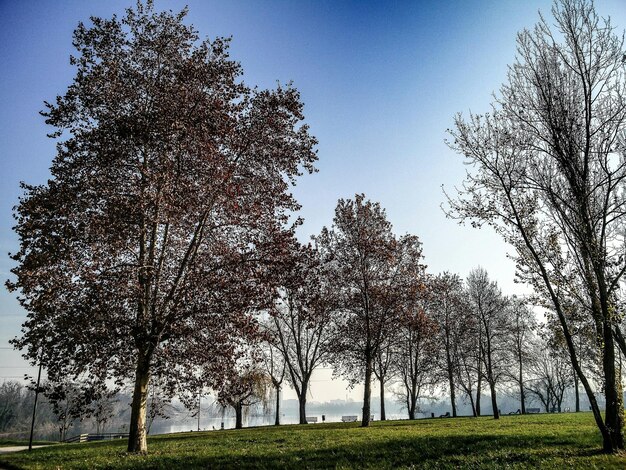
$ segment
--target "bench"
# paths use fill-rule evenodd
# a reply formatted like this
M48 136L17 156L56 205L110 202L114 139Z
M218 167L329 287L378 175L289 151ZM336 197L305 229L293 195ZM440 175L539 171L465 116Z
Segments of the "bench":
M316 416L307 416L306 419L307 423L317 423L318 421L318 417Z
M540 413L540 408L528 408L527 407L526 412L530 414L531 413Z
M358 416L356 415L348 415L346 416L342 416L341 420L343 421L341 422L355 422L358 420Z
M510 415L514 415L521 414L521 410L520 409L516 410L518 411L512 412L507 413Z
M441 418L449 418L450 416L450 412L446 412L445 414L438 416Z

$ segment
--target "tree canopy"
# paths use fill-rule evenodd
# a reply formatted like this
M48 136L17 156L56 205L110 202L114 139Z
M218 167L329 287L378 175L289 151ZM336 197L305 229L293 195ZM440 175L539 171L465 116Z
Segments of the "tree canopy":
M176 383L201 369L218 371L231 362L229 338L255 332L248 312L272 298L268 274L281 255L282 246L292 237L288 215L299 207L288 190L303 170L314 171L316 141L303 122L303 106L297 90L289 84L269 91L250 87L242 82L242 67L228 56L229 39L201 40L197 31L184 23L186 13L156 12L151 2L139 3L122 18L91 18L91 25L79 24L72 40L77 53L69 59L77 72L69 88L42 112L58 144L48 183L41 186L24 185L24 194L15 212L20 249L15 255L14 281L7 282L28 312L22 335L13 342L33 361L42 361L50 377L89 375L99 380L135 381L129 451L146 451L145 414L148 383L151 375L167 375Z

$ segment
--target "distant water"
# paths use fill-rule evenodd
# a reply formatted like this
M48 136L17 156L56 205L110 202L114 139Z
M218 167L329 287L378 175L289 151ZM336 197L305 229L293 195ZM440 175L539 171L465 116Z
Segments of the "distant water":
M151 434L160 434L182 432L195 431L199 428L197 418L189 417L184 417L154 423ZM235 426L235 416L230 416L220 417L208 416L204 419L201 415L200 424L200 430L205 431L221 429L221 423L224 422L224 429L233 429ZM245 417L244 415L243 423L243 427L269 426L273 425L275 419L273 415L256 415ZM281 416L281 424L297 424L299 420L298 414L285 414ZM325 414L325 422L340 422L343 415L331 414ZM408 419L407 413L399 414L387 413L387 420ZM307 416L314 416L318 418L317 425L322 423L322 414L311 413ZM374 413L374 421L379 420L380 416ZM418 414L418 418L424 418L424 414ZM356 420L360 420L361 416L359 414ZM347 416L352 414L346 413Z

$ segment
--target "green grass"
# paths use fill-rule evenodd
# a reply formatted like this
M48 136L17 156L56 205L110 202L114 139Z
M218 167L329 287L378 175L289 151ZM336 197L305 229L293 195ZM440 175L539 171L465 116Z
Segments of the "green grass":
M554 415L504 416L499 422L488 418L435 419L431 420L376 422L368 429L360 428L357 423L270 427L239 430L185 433L150 437L148 455L130 455L125 452L126 441L119 441L84 444L65 444L32 451L0 456L0 468L126 469L257 468L521 468L626 468L626 456L604 455L600 453L601 441L590 413Z

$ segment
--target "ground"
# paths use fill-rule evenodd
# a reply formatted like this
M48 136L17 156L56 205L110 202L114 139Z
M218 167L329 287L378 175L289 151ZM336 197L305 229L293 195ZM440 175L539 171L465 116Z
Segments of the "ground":
M121 441L80 444L64 444L32 451L0 456L0 468L55 469L75 469L94 468L123 469L264 468L525 468L626 468L626 456L600 454L601 440L590 413L567 413L550 415L504 416L497 422L489 417L403 421L374 422L370 428L361 428L355 423L317 424L187 433L150 437L148 455L130 455L125 452L126 443Z

